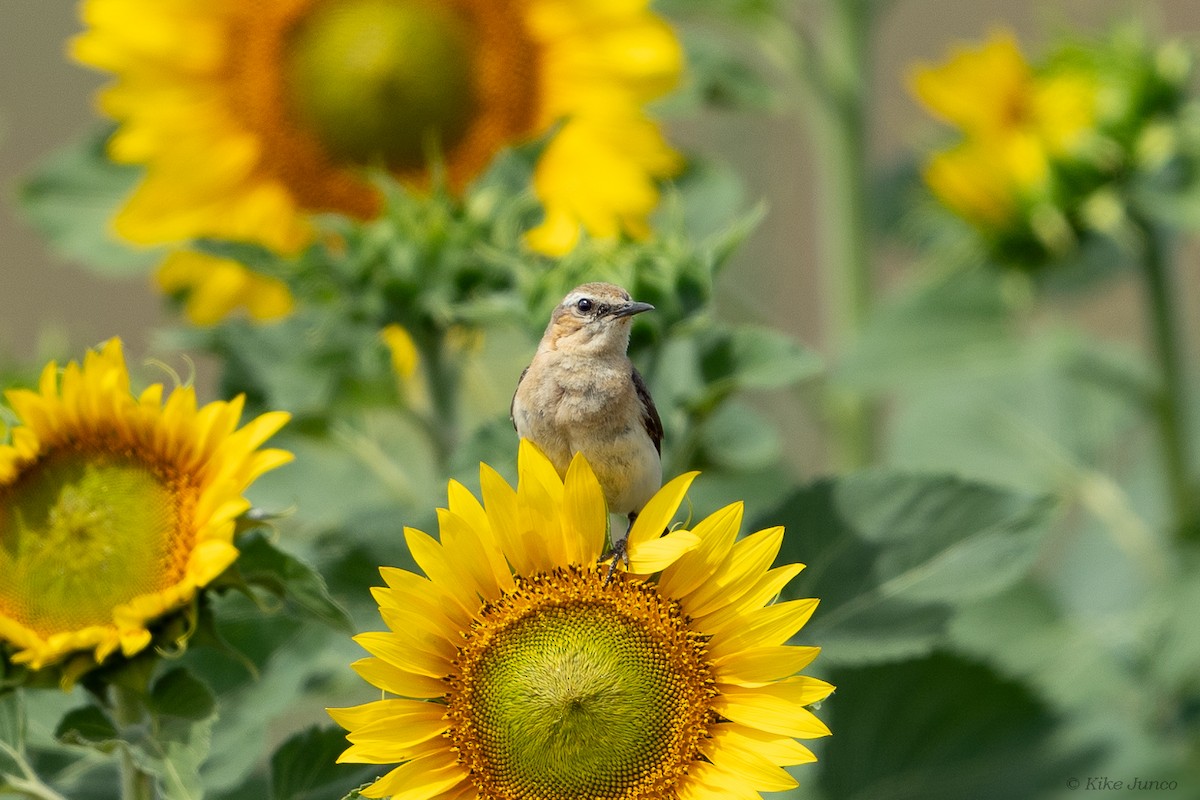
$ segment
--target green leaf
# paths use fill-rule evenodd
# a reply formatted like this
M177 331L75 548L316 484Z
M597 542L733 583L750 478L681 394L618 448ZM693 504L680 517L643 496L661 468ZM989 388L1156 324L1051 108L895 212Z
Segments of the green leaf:
M1053 506L1049 497L1026 495L946 477L932 478L871 471L842 481L836 498L842 518L863 538L880 546L876 572L887 580L888 591L918 602L960 602L994 594L1020 579L1031 567Z
M873 315L857 339L853 349L838 365L832 376L841 384L859 390L878 390L936 379L944 374L975 375L992 372L1019 352L1002 276L992 271L974 270L939 276L920 284L898 299L887 304ZM1018 283L1022 278L1015 276L1010 279Z
M782 445L775 427L759 413L742 403L731 401L721 405L715 412L702 423L702 441L706 455L712 463L731 470L746 471L758 469L777 462L782 454Z
M697 335L701 372L708 386L707 397L711 402L737 390L778 388L788 386L819 373L822 368L820 359L789 336L777 330L753 326L713 326L705 326Z
M85 746L111 753L118 745L119 735L115 725L105 712L94 704L74 709L62 718L55 731L55 736L61 743Z
M788 597L819 597L822 607L798 637L800 641L821 645L825 663L873 663L926 654L943 640L957 605L1002 590L1021 578L1032 565L1051 505L1042 497L1026 495L946 477L874 472L818 483L797 491L782 507L758 520L757 527L784 524L788 530L780 560L806 563L810 566L784 591Z
M209 687L184 668L180 667L168 672L156 681L151 691L148 704L151 711L159 716L170 716L188 720L198 721L206 719L214 714L216 707L216 701Z
M666 213L679 215L684 229L699 241L727 234L733 217L744 209L746 204L746 189L743 179L727 164L713 160L689 159L685 172L674 180L666 196L664 207Z
M22 752L25 747L26 719L20 693L13 691L0 691L0 746L0 777L7 772L19 771L19 767L5 749L10 748L18 753Z
M291 737L271 757L271 800L315 800L343 795L362 784L378 771L377 767L358 765L339 765L335 760L349 746L342 729L332 727L312 727Z
M1067 787L1067 778L1083 774L1093 754L1057 742L1054 717L1023 685L1000 678L983 666L945 655L935 655L927 659L891 665L839 670L828 677L839 687L818 713L835 734L825 741L819 767L819 782L827 797L879 800L1000 800L1053 796L1056 789Z
M263 588L283 599L294 612L317 620L337 630L352 632L353 626L345 611L331 597L322 576L306 564L276 548L260 533L254 532L239 540L238 546L241 553L236 563L236 567L242 578L249 584Z
M324 703L314 699L308 692L346 674L347 665L362 653L347 635L332 633L328 628L281 615L264 615L251 601L239 594L231 593L216 599L214 612L222 638L229 643L229 652L197 647L188 651L189 664L217 693L221 700L219 724L214 727L210 756L200 771L207 791L230 792L254 777L290 721L298 725L310 719L309 713L296 713L305 707L315 714ZM229 794L231 798L267 796L265 788L258 794Z
M197 251L214 257L235 261L256 272L277 277L286 277L291 270L291 261L281 257L267 248L257 244L206 238L191 241L191 247Z
M130 744L131 753L141 769L155 776L159 792L163 800L202 800L204 789L199 770L209 754L214 718L196 722L180 718L156 717L150 730Z
M1041 331L1037 338L1021 345L1020 354L986 374L945 370L932 382L902 386L893 412L889 448L894 464L912 470L948 470L977 479L1037 490L1062 486L1064 476L1084 465L1103 463L1118 445L1123 448L1119 459L1127 461L1131 429L1143 420L1155 382L1141 355L1110 343L1098 342L1073 332Z
M87 135L51 156L40 165L19 190L19 204L29 221L39 230L62 257L90 268L99 274L116 277L145 274L162 256L162 249L137 249L118 240L111 228L112 218L140 176L141 168L115 164L106 155L106 145L112 129L104 128Z

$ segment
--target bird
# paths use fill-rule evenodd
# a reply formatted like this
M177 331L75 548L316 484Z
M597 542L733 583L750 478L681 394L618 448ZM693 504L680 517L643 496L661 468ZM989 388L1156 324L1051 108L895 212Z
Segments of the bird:
M637 515L662 485L661 450L664 428L646 383L627 355L633 316L655 309L650 303L634 301L626 290L611 283L591 282L572 289L555 308L530 364L521 373L510 407L510 418L519 436L533 442L548 458L563 477L575 453L582 453L598 479L610 513L626 515L630 524L623 536L612 543L606 585L619 560L628 568L627 539Z

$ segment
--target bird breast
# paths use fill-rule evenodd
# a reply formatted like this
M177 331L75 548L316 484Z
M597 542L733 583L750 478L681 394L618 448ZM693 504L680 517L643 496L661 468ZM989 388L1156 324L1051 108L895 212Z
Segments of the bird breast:
M559 424L571 426L604 426L620 418L614 412L626 402L637 402L630 378L632 367L626 358L614 363L593 359L578 359L563 358L554 370L558 385L555 399L550 404L555 410L554 415Z

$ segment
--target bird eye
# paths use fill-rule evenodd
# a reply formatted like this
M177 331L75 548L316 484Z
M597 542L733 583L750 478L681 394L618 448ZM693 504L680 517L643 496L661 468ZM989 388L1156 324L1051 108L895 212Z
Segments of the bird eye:
M592 300L585 298L581 298L576 305L581 312L589 312L592 308L593 304Z

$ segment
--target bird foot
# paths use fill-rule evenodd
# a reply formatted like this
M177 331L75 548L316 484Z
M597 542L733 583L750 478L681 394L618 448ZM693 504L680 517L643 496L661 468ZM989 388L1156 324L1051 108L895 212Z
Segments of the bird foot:
M609 564L604 578L603 585L607 586L611 580L617 566L618 562L622 562L627 570L629 568L630 562L627 548L628 534L615 541L612 548L611 552L601 558L601 562L608 560Z

